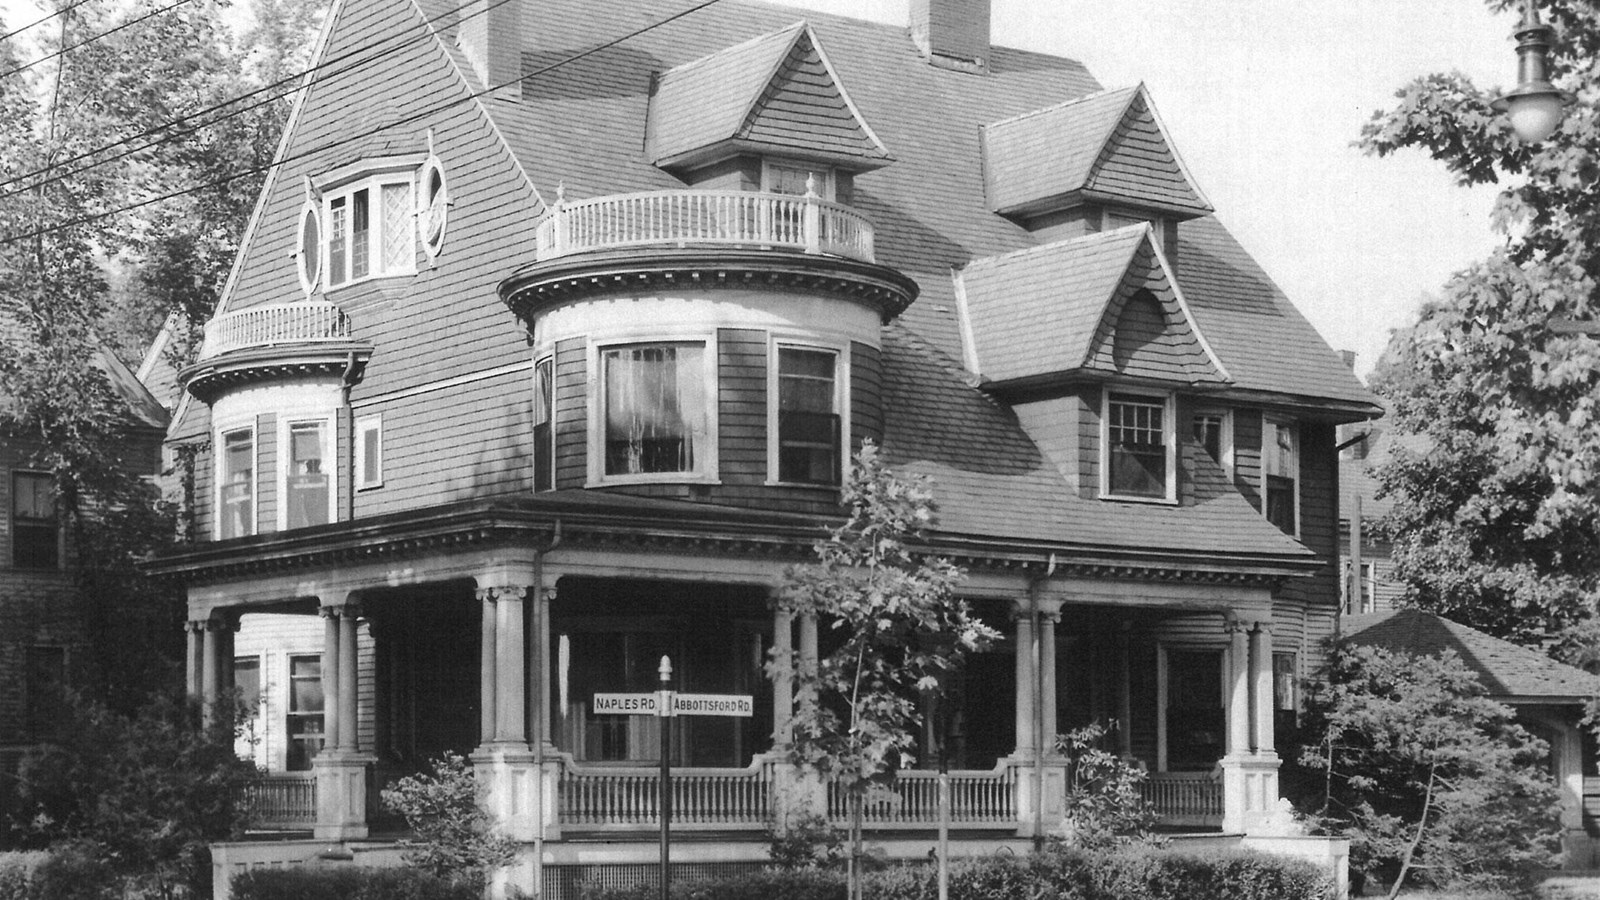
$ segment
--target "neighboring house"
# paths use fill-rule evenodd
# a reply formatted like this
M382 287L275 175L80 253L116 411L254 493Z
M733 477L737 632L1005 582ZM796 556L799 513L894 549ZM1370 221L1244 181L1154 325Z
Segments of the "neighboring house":
M277 671L283 733L311 755L311 780L278 775L257 794L265 819L310 830L315 840L219 847L218 868L305 860L334 842L373 855L376 788L447 750L471 753L493 814L527 851L512 880L566 898L576 881L655 859L656 720L595 712L594 693L653 691L659 657L671 656L679 690L753 695L752 718L684 718L675 732L679 828L718 835L679 849L694 864L762 860L761 828L805 807L841 815L837 791L794 775L779 753L794 703L790 679L763 675L768 651L811 657L830 640L825 624L772 612L767 602L786 565L803 562L833 521L850 452L870 437L902 471L933 476L940 510L927 546L968 570L963 595L1007 640L971 661L955 685L948 733L923 735L922 760L949 756L966 847L989 848L1060 827L1066 774L1053 735L1093 719L1116 719L1118 749L1151 770L1150 794L1170 826L1215 841L1338 856L1339 842L1295 836L1278 804L1276 731L1292 718L1339 607L1336 426L1378 415L1374 400L1220 223L1182 163L1144 87L1105 90L1075 61L990 46L986 0L915 0L908 29L728 0L666 22L683 7L658 2L340 0L316 54L327 65L299 97L237 262L177 410L168 440L192 449L197 543L151 566L189 585L191 689L207 697L250 676L239 649L289 615L322 636L319 653ZM926 853L932 771L901 775L902 802L869 809L868 826L897 853Z
M1404 585L1395 576L1392 555L1392 544L1383 534L1380 523L1393 507L1393 498L1381 496L1374 469L1388 462L1396 438L1390 427L1380 422L1365 422L1341 427L1339 435L1341 448L1339 460L1341 609L1346 614L1352 615L1396 609L1404 597ZM1359 516L1359 551L1352 543L1352 521Z
M5 423L6 397L0 393L0 813L13 798L11 779L23 751L52 736L62 690L83 685L92 666L73 571L80 549L72 546L57 502L51 473L39 465L39 440ZM125 403L131 443L126 459L138 474L153 475L158 471L161 442L168 420L159 403L144 390L131 371L108 350L101 347L88 363L99 368ZM19 324L0 314L0 353L24 338Z
M1588 704L1600 696L1600 677L1555 661L1542 653L1497 638L1439 616L1410 608L1346 617L1345 635L1352 644L1433 656L1452 650L1477 676L1489 697L1513 708L1518 722L1550 745L1550 769L1562 792L1565 868L1592 869L1600 860L1600 828L1593 814L1600 809L1600 774L1592 731L1581 724Z

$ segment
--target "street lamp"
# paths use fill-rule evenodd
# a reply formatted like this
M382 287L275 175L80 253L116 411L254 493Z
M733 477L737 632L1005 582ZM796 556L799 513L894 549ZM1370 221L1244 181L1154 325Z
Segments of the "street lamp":
M1572 94L1558 89L1548 79L1548 53L1552 43L1554 29L1540 21L1534 0L1527 0L1522 21L1514 33L1517 43L1519 82L1516 88L1491 103L1493 110L1507 113L1514 131L1523 142L1536 143L1548 137L1561 122L1566 108L1576 100Z

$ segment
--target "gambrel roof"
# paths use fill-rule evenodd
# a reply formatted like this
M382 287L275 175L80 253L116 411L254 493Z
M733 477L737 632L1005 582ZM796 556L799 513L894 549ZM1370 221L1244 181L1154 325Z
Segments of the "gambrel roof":
M1095 372L1192 384L1229 382L1227 370L1212 352L1194 319L1148 224L1142 224L978 260L959 273L960 295L970 331L969 366L992 382L1007 382L1074 373ZM1159 304L1164 321L1158 335L1127 359L1113 358L1118 318L1129 298L1145 292Z
M1213 210L1174 148L1143 84L1135 87L1089 95L983 126L984 167L989 204L994 211L1010 215L1076 206L1087 200L1161 210L1190 218Z
M805 22L798 23L668 70L658 77L648 116L647 137L648 153L656 165L671 168L712 161L739 153L773 153L834 162L859 171L878 167L890 161L890 155L850 101L813 32Z

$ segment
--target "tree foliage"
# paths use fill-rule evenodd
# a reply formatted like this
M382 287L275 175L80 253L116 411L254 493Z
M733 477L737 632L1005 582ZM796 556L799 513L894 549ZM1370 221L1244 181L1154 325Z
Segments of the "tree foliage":
M771 675L793 667L799 702L792 721L793 740L788 749L794 761L846 786L857 812L868 788L891 782L898 770L913 765L921 701L940 696L965 655L988 646L999 634L977 620L955 591L964 574L948 560L917 555L913 548L934 520L935 508L930 480L896 474L869 440L856 455L842 494L847 520L816 546L817 564L789 568L775 600L779 608L800 616L815 616L830 632L832 649L815 662L774 659L769 665ZM852 822L852 873L859 853L859 817Z
M1549 748L1512 721L1512 710L1487 698L1473 673L1451 651L1439 656L1418 656L1367 647L1336 646L1325 679L1310 690L1300 765L1320 776L1320 796L1298 797L1300 808L1313 811L1321 828L1351 838L1351 866L1392 879L1391 899L1410 878L1440 886L1470 885L1502 889L1522 887L1537 870L1553 865L1560 833L1558 792L1544 764Z
M415 843L405 854L406 863L452 882L482 885L489 871L508 865L514 860L517 844L509 838L494 833L490 817L480 804L481 790L469 761L459 754L449 752L430 762L430 771L401 779L380 793L385 808L403 816L414 835Z
M1394 427L1404 436L1394 464L1378 471L1383 488L1398 501L1387 527L1396 544L1397 570L1413 602L1495 634L1533 643L1560 635L1572 660L1583 661L1600 592L1600 548L1593 538L1600 516L1600 336L1565 332L1559 323L1600 321L1595 282L1600 272L1600 112L1593 101L1600 89L1600 7L1580 0L1538 3L1544 18L1559 29L1551 57L1554 81L1580 97L1554 135L1538 145L1523 144L1489 105L1497 92L1483 90L1459 74L1426 76L1402 88L1395 107L1374 117L1361 138L1367 151L1381 155L1419 148L1444 164L1463 185L1500 184L1493 224L1507 235L1504 249L1453 278L1441 298L1424 306L1416 326L1396 334L1374 383L1393 405ZM1506 0L1488 0L1496 11L1521 6Z
M143 705L136 715L127 715L78 696L63 701L53 741L25 755L19 769L16 817L8 824L12 839L26 845L77 846L107 864L141 896L174 897L205 889L210 881L209 843L239 837L244 823L240 800L244 783L256 773L253 765L238 758L234 748L237 717L231 701L220 702L207 723L197 702L164 694Z
M1158 817L1155 806L1144 798L1139 787L1148 779L1147 772L1101 746L1111 729L1097 721L1057 736L1056 751L1068 761L1068 781L1065 805L1070 844L1088 849L1109 849L1119 845L1152 841Z

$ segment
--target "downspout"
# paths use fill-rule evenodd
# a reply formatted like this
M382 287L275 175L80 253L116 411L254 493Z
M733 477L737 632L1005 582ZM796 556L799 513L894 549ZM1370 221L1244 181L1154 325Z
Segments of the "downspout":
M1057 567L1057 556L1055 552L1050 552L1046 570L1042 575L1030 581L1028 588L1031 646L1028 650L1032 660L1033 687L1032 696L1032 721L1031 726L1035 740L1033 826L1033 843L1036 851L1043 847L1043 833L1044 762L1043 705L1043 687L1041 649L1039 591L1044 582L1052 576Z
M341 512L349 519L354 519L354 501L356 490L354 473L356 464L354 457L356 441L350 397L353 386L361 380L357 374L356 354L352 351L348 353L345 367L341 375L341 414L343 429L348 436L351 455L351 465L348 470L350 476L345 478L344 494ZM334 440L337 447L338 436L334 435Z
M533 878L533 897L542 896L542 880L545 825L544 817L546 802L543 786L544 749L548 722L549 687L545 682L549 671L548 660L548 609L544 608L543 585L544 557L563 543L562 519L556 518L549 544L536 550L534 561L534 637L540 641L536 661L539 667L536 676L531 668L527 673L539 693L527 692L533 700L528 706L536 712L531 730L536 778L540 788L536 813L538 819L534 839ZM528 641L525 646L532 646L534 642Z

